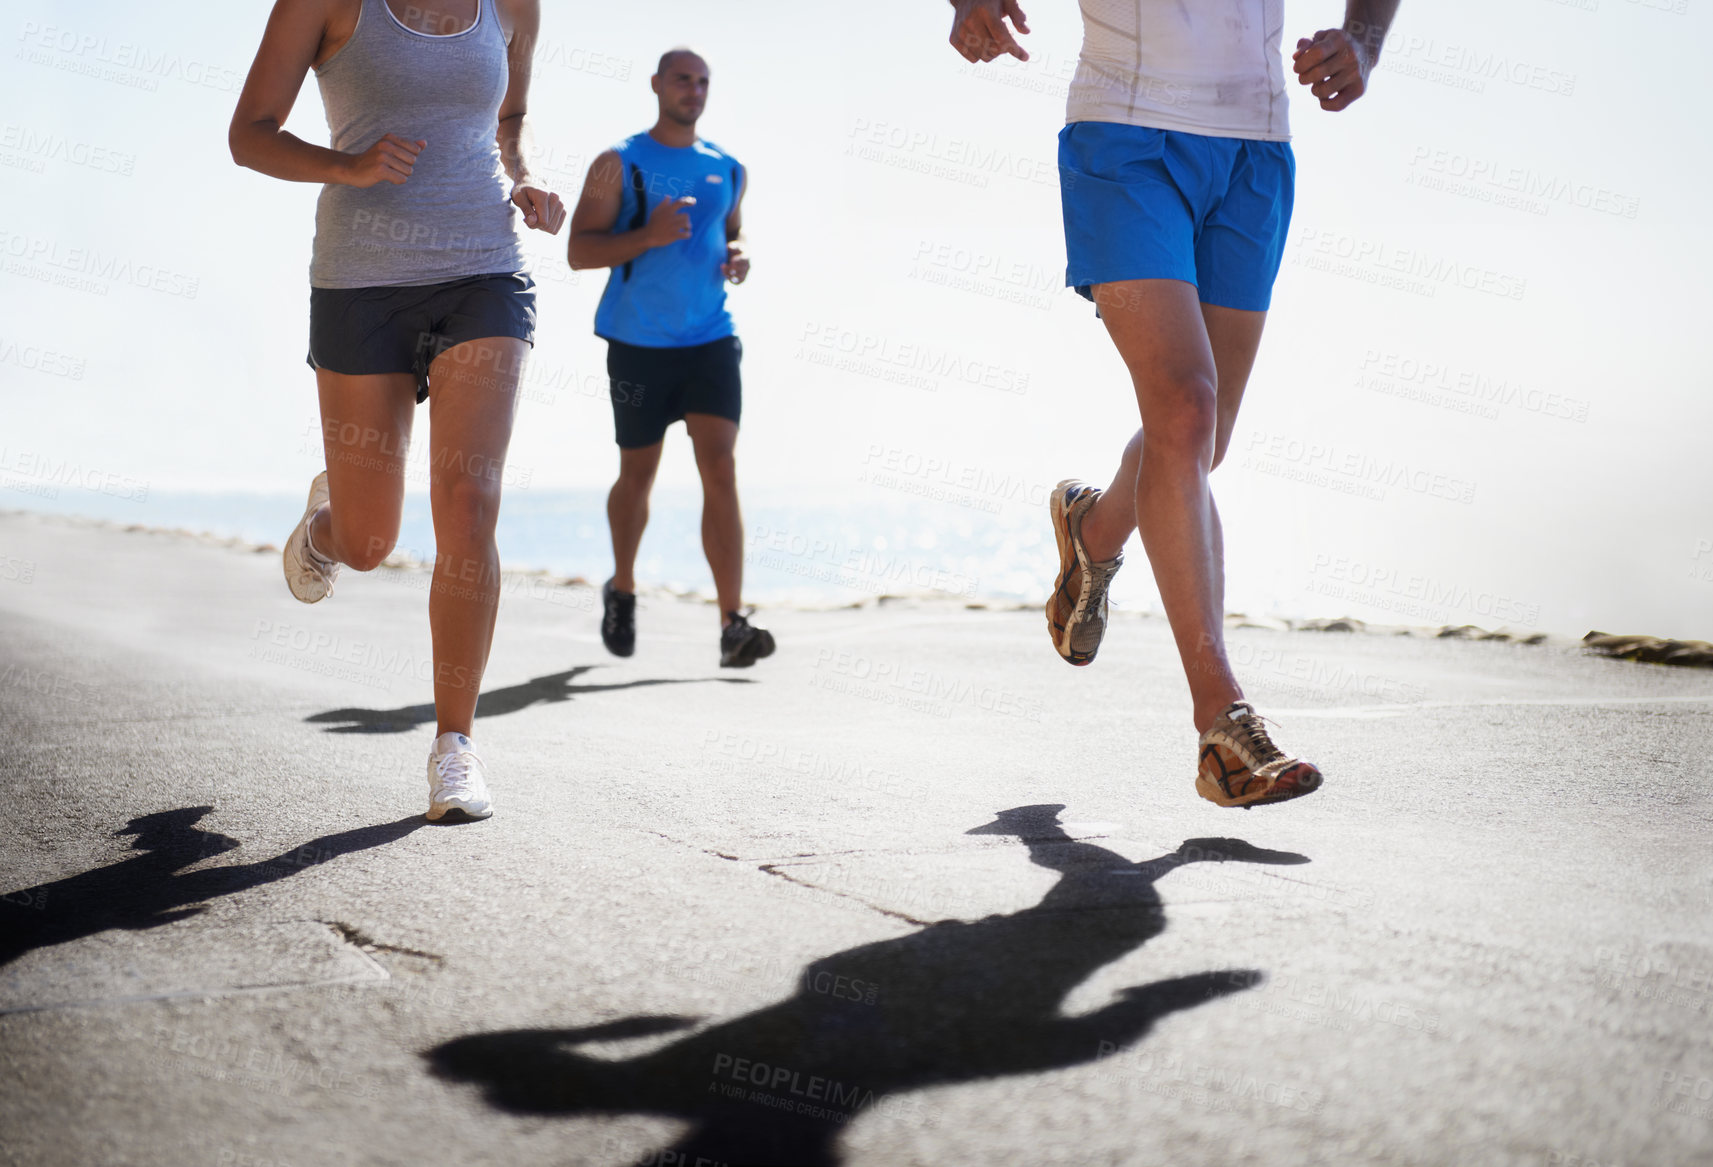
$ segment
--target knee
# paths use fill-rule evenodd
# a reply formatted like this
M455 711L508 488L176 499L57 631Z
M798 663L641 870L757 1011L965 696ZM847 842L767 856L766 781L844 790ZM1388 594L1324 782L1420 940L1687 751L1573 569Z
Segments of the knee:
M707 452L698 452L697 459L698 470L705 487L736 488L735 454L730 448Z
M478 475L459 474L435 485L430 497L436 530L481 540L491 539L496 525L501 496L500 483Z
M626 468L622 467L614 485L614 492L623 497L645 501L651 490L656 475L654 467L640 468Z
M1151 453L1176 459L1197 460L1209 468L1214 460L1218 420L1216 392L1212 381L1204 376L1192 374L1176 378L1168 390L1160 395L1163 405L1146 421L1145 446Z
M397 538L397 528L386 532L378 531L373 527L353 529L351 525L339 524L335 518L338 545L343 551L345 565L359 572L367 572L379 567L393 551Z

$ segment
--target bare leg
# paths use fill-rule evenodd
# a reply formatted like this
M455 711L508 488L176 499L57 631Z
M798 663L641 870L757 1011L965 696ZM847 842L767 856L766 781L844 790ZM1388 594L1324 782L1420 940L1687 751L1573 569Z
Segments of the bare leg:
M415 406L415 380L408 374L353 376L316 370L330 501L311 523L310 538L317 552L361 572L378 566L393 549L399 532L405 487L405 471Z
M1206 478L1225 453L1259 342L1266 314L1199 305L1192 286L1178 281L1146 280L1103 285L1095 290L1102 316L1133 377L1144 427L1129 441L1112 485L1083 520L1082 533L1089 554L1098 560L1113 557L1134 529L1140 529L1189 682L1197 730L1205 730L1216 714L1242 694L1226 658L1223 637L1224 581L1222 531Z
M501 500L504 463L515 416L516 390L529 345L515 338L485 338L458 345L441 355L430 368L431 500L436 542L436 560L429 604L435 672L434 691L438 734L455 731L469 735L492 640L500 590L499 561L494 535Z
M739 610L742 602L743 550L743 529L735 474L735 445L739 429L737 423L713 414L687 414L685 421L693 443L704 496L701 530L704 550L714 577L723 627L728 612Z
M641 539L649 517L649 499L664 445L656 442L651 446L635 449L620 448L620 474L609 494L607 509L615 563L613 585L617 591L635 593L634 567Z

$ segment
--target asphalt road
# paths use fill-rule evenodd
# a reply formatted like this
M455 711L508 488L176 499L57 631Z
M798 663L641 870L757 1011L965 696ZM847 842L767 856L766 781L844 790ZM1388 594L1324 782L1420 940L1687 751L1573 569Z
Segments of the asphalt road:
M346 577L332 601L306 609L286 594L275 558L190 539L0 515L0 779L12 813L0 861L0 1161L20 1165L693 1164L1478 1164L1574 1167L1713 1163L1713 674L1589 658L1567 642L1536 646L1235 627L1232 655L1284 744L1320 762L1329 784L1308 800L1239 813L1196 798L1187 702L1163 621L1120 615L1095 666L1067 669L1050 652L1037 614L907 602L828 612L762 611L781 651L749 672L720 671L712 607L645 597L636 657L620 662L601 650L589 589L512 577L477 728L497 803L490 821L449 827L423 823L429 738L425 577L409 570Z

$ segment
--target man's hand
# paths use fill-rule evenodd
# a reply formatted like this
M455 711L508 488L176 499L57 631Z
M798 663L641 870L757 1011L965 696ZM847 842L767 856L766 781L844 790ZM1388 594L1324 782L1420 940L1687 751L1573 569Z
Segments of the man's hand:
M417 157L427 144L425 140L406 140L393 133L386 133L368 149L359 154L347 155L343 167L343 182L356 188L368 188L383 182L399 185L404 184L410 177Z
M988 62L1006 53L1026 62L1030 56L1017 42L1005 23L1008 17L1017 33L1028 34L1027 18L1015 0L952 0L955 11L950 43L970 63Z
M531 228L546 231L551 234L557 234L566 220L567 213L559 196L529 183L521 183L514 187L510 200L523 211L525 224Z
M652 211L646 224L642 229L645 240L650 248L665 246L690 237L693 232L687 208L694 205L696 200L692 197L675 198L665 197Z
M728 244L726 261L720 268L722 276L734 286L742 284L746 279L750 269L750 261L743 253L741 246L734 244Z
M1368 76L1373 64L1372 54L1342 29L1318 31L1313 38L1299 39L1292 61L1300 83L1309 86L1323 109L1340 112L1364 94Z

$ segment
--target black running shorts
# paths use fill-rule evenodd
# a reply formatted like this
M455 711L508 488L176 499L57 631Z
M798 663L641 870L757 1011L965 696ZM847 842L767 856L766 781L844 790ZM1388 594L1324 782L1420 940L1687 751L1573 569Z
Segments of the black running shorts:
M668 426L691 413L708 414L739 422L741 411L741 342L735 335L697 346L665 348L640 347L609 339L608 368L617 445L626 449L644 448L661 442Z
M474 276L438 284L415 286L382 286L346 289L311 288L309 365L345 375L409 373L416 377L418 403L428 398L428 368L445 350L467 341L492 337L512 337L533 344L536 322L534 284L527 274L515 273Z

